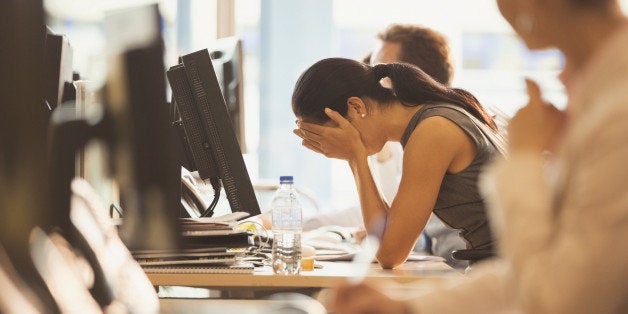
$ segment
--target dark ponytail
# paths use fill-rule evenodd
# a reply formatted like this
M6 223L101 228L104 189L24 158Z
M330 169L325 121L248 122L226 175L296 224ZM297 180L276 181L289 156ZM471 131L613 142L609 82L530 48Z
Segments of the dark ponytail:
M398 100L405 106L412 107L422 104L427 105L441 103L447 103L460 106L486 124L493 130L498 130L491 116L487 114L477 99L468 92L461 89L451 88L436 81L420 69L412 65L403 63L379 64L372 67L351 59L337 58L330 58L319 61L306 70L297 81L292 97L292 106L294 114L298 117L307 119L315 123L324 123L330 119L324 114L324 108L328 107L346 117L347 111L346 100L351 97L367 97L385 105ZM392 90L381 85L380 81L387 76L392 82Z
M351 97L367 97L382 103L389 103L395 100L395 96L391 90L383 87L373 75L372 66L353 60L340 58L328 58L317 62L304 72L296 82L292 97L292 108L295 116L306 119L310 122L322 124L330 119L324 112L324 108L328 107L346 117L347 109L346 101Z
M429 104L448 103L461 107L483 122L496 132L498 128L493 119L484 109L476 97L467 91L459 88L452 88L436 81L419 68L410 64L398 63L393 63L389 64L382 64L374 66L374 72L385 74L392 82L392 90L402 104L409 107L417 106L418 104L431 105Z

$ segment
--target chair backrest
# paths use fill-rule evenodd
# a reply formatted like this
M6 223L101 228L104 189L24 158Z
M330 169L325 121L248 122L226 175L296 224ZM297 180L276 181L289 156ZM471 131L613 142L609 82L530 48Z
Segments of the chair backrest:
M462 250L456 250L452 251L452 258L456 260L464 260L469 261L469 265L479 261L490 258L495 256L495 252L491 249L464 249Z

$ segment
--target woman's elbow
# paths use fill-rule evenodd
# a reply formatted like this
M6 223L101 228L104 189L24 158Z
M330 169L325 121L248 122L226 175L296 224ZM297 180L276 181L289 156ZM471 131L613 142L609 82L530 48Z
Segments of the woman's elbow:
M406 258L408 258L406 256L402 257L392 256L394 255L383 253L378 253L377 255L377 259L380 265L383 269L391 269L405 262Z

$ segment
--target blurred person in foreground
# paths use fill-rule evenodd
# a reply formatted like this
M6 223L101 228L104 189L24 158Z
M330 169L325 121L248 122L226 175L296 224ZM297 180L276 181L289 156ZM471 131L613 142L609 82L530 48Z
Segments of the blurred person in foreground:
M628 138L628 70L628 21L616 0L497 0L500 11L531 50L556 47L563 53L566 61L561 77L568 95L568 105L562 112L543 100L539 87L531 80L526 81L530 101L511 119L509 127L509 159L495 162L486 174L484 182L491 206L490 214L497 234L500 259L479 266L466 277L432 289L427 293L405 300L394 299L365 284L339 287L329 307L338 313L628 313L628 247L620 242L628 238Z

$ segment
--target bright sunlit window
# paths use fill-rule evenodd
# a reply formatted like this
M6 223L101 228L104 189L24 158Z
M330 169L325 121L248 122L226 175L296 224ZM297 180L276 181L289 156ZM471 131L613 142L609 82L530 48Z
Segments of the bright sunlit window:
M316 61L328 57L361 58L374 48L377 33L391 23L416 23L436 29L448 38L455 63L454 86L469 90L483 102L497 107L511 115L526 102L523 77L531 77L539 81L547 98L559 107L564 106L566 100L562 86L556 78L563 64L563 57L556 51L529 52L499 13L494 0L385 0L318 0L314 1L266 0L232 0L234 7L235 35L242 39L244 51L246 145L248 149L245 158L253 181L276 180L281 175L294 175L296 185L317 197L322 211L333 211L358 204L353 179L345 162L327 159L303 148L292 130L295 126L290 101L293 86L300 73ZM104 44L101 22L106 8L148 2L117 0L99 1L45 0L48 23L57 33L67 34L74 49L75 69L85 77L96 76L104 71L102 52ZM210 47L217 36L217 0L162 0L159 7L163 15L167 66L174 64L178 55ZM622 0L623 9L628 8L628 0Z
M274 179L280 174L294 174L297 184L312 191L321 201L324 210L337 210L358 203L353 179L344 161L326 159L304 149L291 131L294 126L290 105L290 95L298 75L310 65L322 58L336 56L360 59L375 47L377 33L391 23L414 23L434 28L444 34L449 40L456 68L453 85L470 90L482 101L493 105L510 114L525 103L523 76L531 76L541 82L548 98L559 105L564 105L564 93L556 77L562 65L562 57L555 51L529 52L499 14L494 0L467 1L463 0L429 1L387 0L326 0L311 2L292 2L236 0L236 34L244 39L244 47L247 60L245 69L247 110L256 113L260 130L249 128L253 134L247 136L252 142L246 144L257 148L249 158L255 161L258 178Z

